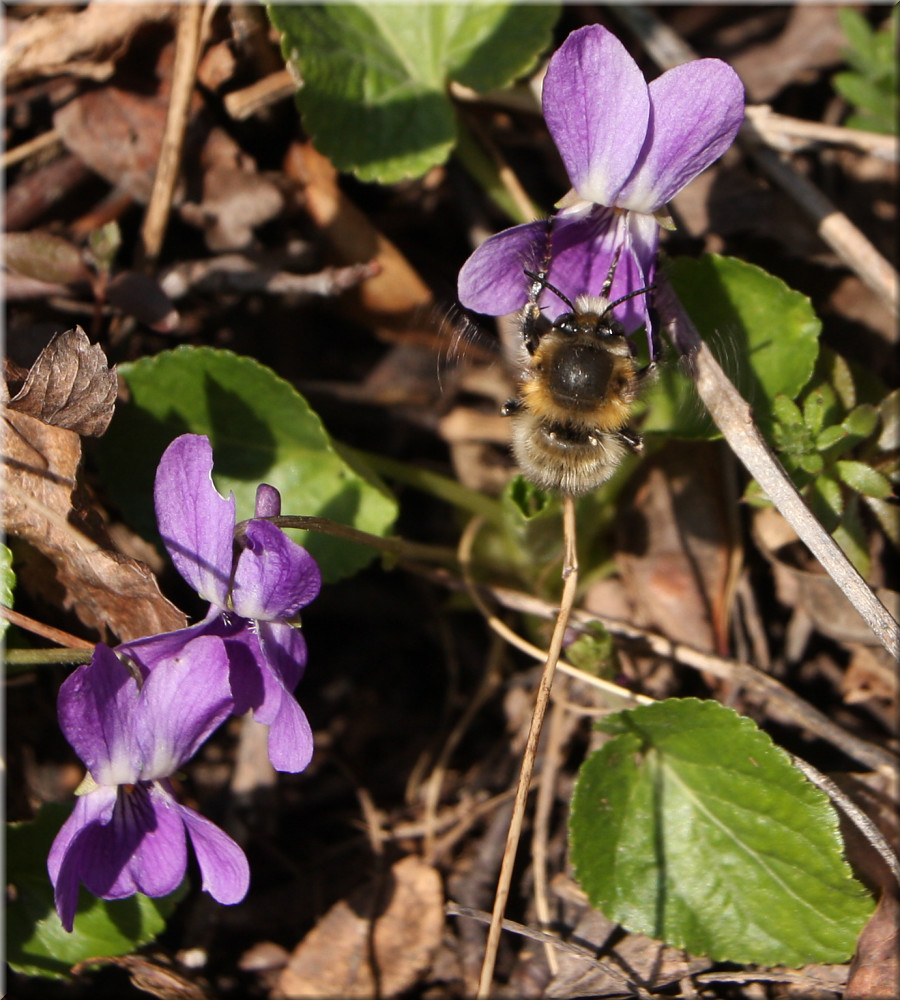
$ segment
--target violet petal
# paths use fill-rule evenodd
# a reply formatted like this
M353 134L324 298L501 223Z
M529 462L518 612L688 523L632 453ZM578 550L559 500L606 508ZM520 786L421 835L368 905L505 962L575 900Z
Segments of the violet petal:
M268 750L270 761L277 771L292 773L298 773L307 767L312 757L314 744L312 729L305 713L291 694L284 691L278 713L270 725L268 741Z
M458 299L464 307L486 315L506 315L519 309L527 302L531 281L524 273L526 268L533 271L540 269L546 241L547 224L544 220L513 227L486 239L463 264L458 277Z
M127 885L133 885L135 890L152 897L160 897L174 891L184 879L187 863L185 832L178 805L173 796L157 782L139 784L129 793L120 793L120 806L124 798L130 813L129 822L138 827L143 826L143 833L136 848L131 854L120 878L110 892L118 891L116 897L108 894L106 898L116 898L129 894L124 891ZM98 895L89 882L85 879L88 889Z
M315 598L321 588L321 576L317 563L303 547L290 539L278 528L266 521L254 520L247 524L245 534L246 546L240 554L235 572L232 591L233 605L236 613L244 618L267 620L292 617L297 611Z
M225 607L232 566L232 545L236 506L233 494L226 499L219 495L212 481L213 458L211 445L205 436L186 434L174 440L165 451L157 468L154 497L160 534L176 567L184 579L192 585L200 595L221 608Z
M674 67L653 81L649 87L651 113L646 146L642 152L634 173L620 192L616 205L652 215L703 170L719 158L732 143L744 117L744 89L738 76L732 67L717 59L702 59Z
M229 681L229 665L223 640L213 636L202 636L187 643L177 655L160 663L152 670L144 684L135 718L135 729L143 754L142 779L148 780L167 777L193 756L199 747L232 711L233 703Z
M298 628L279 622L258 622L258 641L264 660L281 684L289 693L294 691L302 676L307 662L307 649L305 640Z
M245 855L237 843L215 825L189 808L179 805L178 809L181 820L186 828L196 854L202 877L202 888L209 893L220 903L227 905L238 903L244 898L249 887L249 866Z
M76 669L61 685L58 697L58 715L61 729L98 784L110 786L132 783L138 779L140 767L140 751L134 736L133 717L138 698L138 688L135 680L109 647L99 642L94 651L91 662Z
M81 865L81 854L84 849L77 842L82 832L95 824L102 826L110 822L117 800L117 789L102 787L86 795L79 796L72 812L56 836L50 850L47 863L49 876L54 888L56 909L66 930L71 932L78 899Z
M617 37L600 25L589 25L571 33L550 61L543 86L543 106L545 120L564 162L573 186L581 198L605 206L616 205L619 191L628 179L639 156L646 137L650 104L647 85L639 68Z
M259 485L257 489L255 509L255 516L262 518L279 516L281 512L281 497L279 492L275 487L264 483Z

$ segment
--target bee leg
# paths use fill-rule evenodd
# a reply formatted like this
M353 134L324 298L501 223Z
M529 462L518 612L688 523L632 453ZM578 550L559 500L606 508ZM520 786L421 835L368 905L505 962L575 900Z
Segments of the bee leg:
M531 298L524 308L521 327L524 343L529 355L533 355L539 345L540 337L537 328L541 313L536 301Z
M502 416L511 416L521 411L524 407L523 401L515 397L508 400L502 407L500 412Z
M531 278L528 299L523 311L522 322L522 332L524 343L529 355L533 355L538 347L540 337L537 328L541 318L541 311L539 305L539 298L546 287L552 256L551 251L552 215L546 220L545 243L544 251L539 269L533 271L526 268L525 273L527 277Z
M617 436L636 453L642 453L644 446L643 438L639 433L630 428L625 428L617 432Z
M661 349L658 331L660 327L660 319L658 311L654 305L650 305L648 309L649 319L647 330L651 362L660 355Z
M652 382L656 377L658 373L658 365L656 361L650 361L647 365L636 372L636 376L639 382L639 383L648 382Z

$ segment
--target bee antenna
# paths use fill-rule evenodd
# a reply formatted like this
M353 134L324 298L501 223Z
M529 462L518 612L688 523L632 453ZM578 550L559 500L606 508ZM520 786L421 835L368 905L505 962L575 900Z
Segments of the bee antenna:
M529 270L525 269L524 273L534 281L553 293L568 307L571 312L575 312L575 307L568 297L547 280L545 273L536 273Z
M649 285L630 292L608 304L600 315L604 317L610 313L614 308L620 304L641 294L655 290L656 285Z

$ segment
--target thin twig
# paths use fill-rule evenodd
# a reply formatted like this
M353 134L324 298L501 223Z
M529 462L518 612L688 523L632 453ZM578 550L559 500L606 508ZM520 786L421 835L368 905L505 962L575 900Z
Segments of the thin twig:
M54 129L49 130L9 150L4 151L0 160L0 165L4 169L16 164L41 151L60 145L62 141L58 132Z
M457 559L457 553L452 548L411 542L397 537L384 537L368 533L325 517L282 515L282 516L264 518L279 527L318 531L329 535L412 560L420 559L432 562L455 564ZM243 521L236 526L236 537L242 527L249 522Z
M783 152L795 152L815 146L841 147L863 154L868 154L888 162L897 162L900 149L897 136L871 132L839 125L801 119L774 112L768 104L745 106L745 116L753 125L755 130L768 145Z
M273 73L246 87L227 94L224 99L225 110L234 120L243 120L250 117L263 108L296 94L298 84L289 70L285 69Z
M550 826L557 780L561 763L563 742L567 732L571 732L567 725L571 720L565 703L560 699L566 697L566 689L569 678L564 676L557 684L551 709L544 754L544 761L539 778L535 805L531 849L533 876L535 911L540 924L547 929L551 924L547 872ZM545 954L551 975L556 975L559 967L555 949L545 941Z
M564 584L560 607L543 672L540 680L522 762L508 835L499 877L477 994L478 998L487 998L490 993L503 919L510 889L514 864L523 824L526 804L530 788L539 741L554 675L577 590L578 574L577 559L575 555L576 522L574 502L571 496L563 495L563 526L566 557L563 570Z
M690 360L693 379L699 395L731 448L773 503L864 619L878 639L895 659L900 659L900 626L809 509L786 472L755 425L751 408L724 373L709 348L701 339L667 279L661 273L657 287L657 304L674 344L682 355Z
M471 574L470 559L474 539L484 522L483 517L475 516L467 525L463 532L458 550L463 584L470 598L491 629L506 642L536 660L545 662L549 653L523 638L492 612L483 598ZM656 699L632 691L605 679L588 673L560 658L557 664L557 670L602 692L629 703L652 704ZM533 600L540 605L539 615L551 618L557 613L557 609L548 603L523 595L524 600ZM408 566L413 572L428 573L420 567ZM501 589L491 593L519 594ZM447 586L447 578L440 577L438 581ZM513 602L513 610L523 610Z
M585 629L596 623L602 624L612 635L634 644L649 653L757 692L776 703L803 728L836 747L850 758L874 770L885 768L893 772L898 764L897 757L886 749L859 738L832 721L773 677L746 663L721 657L672 640L660 634L620 620L574 609L570 623L573 628ZM481 588L505 607L523 613L551 619L557 611L553 605L533 595L503 587ZM409 569L446 587L469 590L466 582L442 569L411 565ZM583 673L571 667L572 676L631 700L649 704L654 700ZM540 652L511 633L519 647L530 646L525 651L531 655ZM557 668L569 672L563 660ZM479 606L484 614L485 606L482 600ZM498 620L494 615L491 626Z
M625 974L614 965L598 960L594 951L576 943L563 940L551 933L540 931L505 918L502 922L502 929L534 941L543 943L582 959L597 970L618 980L630 994L643 1000L653 1000L653 995L629 980ZM473 919L486 924L492 916L483 911L461 905L453 901L448 901L445 905L445 912L449 915Z
M897 271L843 212L839 211L819 189L794 169L783 155L767 147L752 122L745 122L740 131L744 149L750 154L765 173L791 196L815 224L818 235L863 282L881 298L895 316L900 315L900 294Z
M811 782L824 791L856 826L871 846L883 859L896 880L900 885L900 862L885 838L869 818L832 780L801 758L791 754L794 764L806 777Z
M180 168L183 144L189 116L201 43L204 3L187 3L180 7L170 100L154 183L141 230L142 263L151 264L157 259L161 250Z
M94 650L95 644L35 620L11 609L0 605L0 615L11 623L25 630L64 647L85 650ZM54 652L49 650L27 651L20 652L36 652L43 653ZM8 653L14 652L8 649Z

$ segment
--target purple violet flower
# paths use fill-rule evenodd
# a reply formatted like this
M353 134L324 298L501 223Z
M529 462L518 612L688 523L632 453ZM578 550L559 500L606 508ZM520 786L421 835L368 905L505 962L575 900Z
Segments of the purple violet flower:
M543 113L573 185L551 220L549 281L573 301L581 294L598 295L617 248L623 248L609 297L610 301L653 283L660 222L667 202L730 147L744 117L744 90L736 72L722 60L702 59L674 67L647 85L640 70L619 40L601 25L591 25L572 32L550 60L543 86ZM523 269L539 270L547 243L548 222L540 221L513 227L487 239L467 260L459 274L458 297L464 307L489 315L508 315L526 304L531 283ZM646 296L637 296L616 307L615 316L629 333L648 322ZM553 320L569 308L546 288L540 298Z
M252 710L256 721L269 726L269 757L276 770L299 773L308 765L313 751L313 735L307 717L293 696L306 664L306 643L301 633L288 622L320 592L320 569L308 552L269 521L250 519L239 539L235 540L236 508L233 493L226 500L217 491L211 479L213 451L206 437L186 434L174 440L160 459L155 482L154 497L160 533L178 571L211 604L205 620L189 628L124 644L117 649L130 657L144 674L156 669L156 664L196 636L217 636L223 640L229 663L234 715ZM276 488L264 484L257 489L256 516L278 516L281 498Z
M187 862L186 833L193 844L206 890L222 904L239 903L249 886L249 867L242 849L217 826L176 801L168 778L189 759L231 711L232 701L228 678L228 661L222 640L211 636L194 638L171 658L161 659L140 687L134 676L106 645L97 644L91 662L76 669L61 686L57 705L62 732L89 769L75 808L54 840L48 859L48 871L55 890L56 907L65 930L72 931L80 881L97 897L118 900L138 892L157 898L174 891L184 878Z

